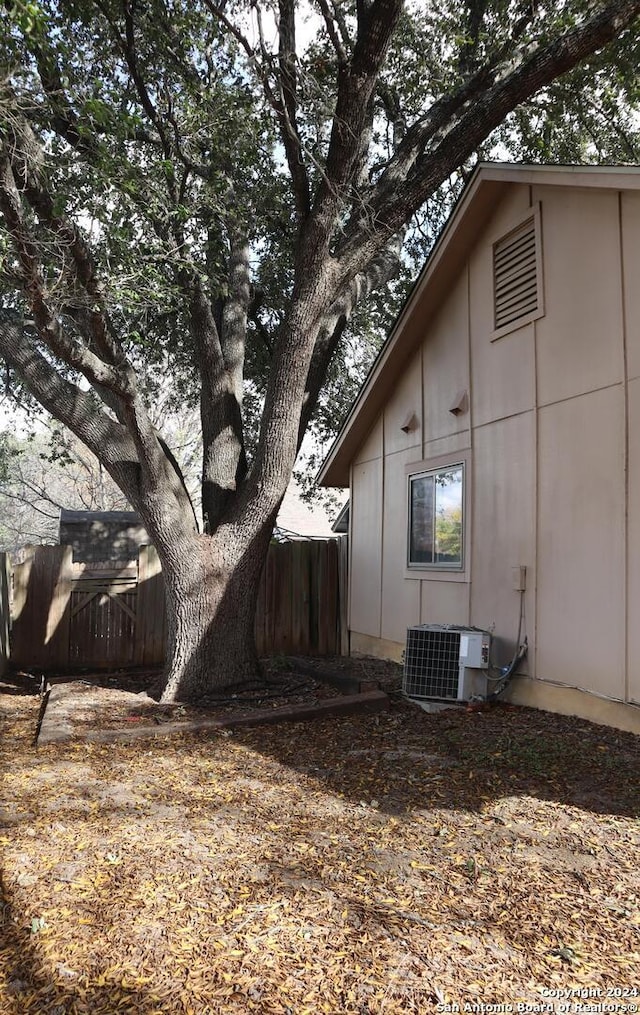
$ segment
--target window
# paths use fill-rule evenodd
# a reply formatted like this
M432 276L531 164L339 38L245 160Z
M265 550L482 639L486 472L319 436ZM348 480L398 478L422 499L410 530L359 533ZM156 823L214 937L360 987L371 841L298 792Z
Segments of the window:
M539 227L540 217L539 208L535 208L520 225L493 245L494 315L494 338L515 329L543 315L543 308L540 257Z
M431 568L455 570L463 570L463 545L464 463L451 465L409 476L408 486L409 502L408 549L408 568Z

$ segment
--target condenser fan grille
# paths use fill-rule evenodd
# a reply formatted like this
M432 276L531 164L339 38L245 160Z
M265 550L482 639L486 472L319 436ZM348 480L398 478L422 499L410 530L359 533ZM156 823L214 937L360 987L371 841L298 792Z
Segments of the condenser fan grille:
M403 689L405 694L412 697L439 698L456 700L458 696L460 659L460 631L436 630L414 628L408 630L405 654Z

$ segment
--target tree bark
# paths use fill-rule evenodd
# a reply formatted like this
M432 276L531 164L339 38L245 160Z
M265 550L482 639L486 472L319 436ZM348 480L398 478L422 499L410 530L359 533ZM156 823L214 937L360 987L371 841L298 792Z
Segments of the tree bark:
M211 54L166 45L154 22L164 5L125 3L120 15L103 4L86 4L96 34L95 57L112 75L97 108L84 100L91 82L73 65L73 22L63 17L54 29L22 30L26 66L37 68L41 86L23 74L0 88L5 128L0 139L0 216L11 245L8 277L31 321L26 332L12 311L0 312L0 354L47 410L69 427L97 456L141 516L163 563L169 625L165 700L197 700L216 688L238 685L257 674L253 621L259 582L275 517L335 347L353 307L394 271L388 246L424 203L516 107L634 25L640 11L640 0L602 0L597 4L568 3L567 26L547 24L534 5L524 5L521 17L505 16L505 45L484 44L485 0L468 0L460 37L442 35L444 47L459 52L461 80L405 128L403 110L381 78L387 52L405 6L402 0L356 0L357 32L351 46L342 5L318 1L337 58L333 115L316 104L313 79L295 57L295 0L279 0L277 60L262 40L254 47L217 0L207 0L201 7L222 28L211 36ZM143 236L140 251L149 285L166 276L161 294L178 322L176 281L191 326L192 346L175 330L176 363L199 385L203 439L203 503L209 535L196 534L190 502L171 453L156 432L135 363L161 332L138 344L137 301L117 297L118 270L103 283L97 267L110 265L59 207L77 188L76 167L64 183L70 153L88 168L87 186L103 204L105 240L111 218L117 239L125 209L132 215L131 237ZM219 72L232 56L226 44L232 37L245 52L275 116L290 173L295 216L278 188L266 187L264 204L248 177L269 164L278 178L281 156L269 143L253 167L223 140L218 102L226 98ZM247 473L242 418L243 373L251 279L250 254L262 262L272 249L286 258L286 299L274 292L274 320L278 320L256 454ZM396 141L384 166L369 138L381 91ZM261 102L248 111L251 143L263 147L251 124L262 117ZM10 67L20 28L15 18L6 48ZM188 5L176 4L177 26L187 26ZM229 107L231 133L241 126ZM532 22L531 41L524 43L523 30ZM121 337L113 323L125 312ZM123 116L122 96L135 116ZM224 298L227 307L220 317L214 309ZM242 107L252 89L241 85ZM125 151L123 138L141 144ZM97 42L108 47L102 61Z
M272 516L251 535L246 524L236 523L213 535L193 536L177 555L174 543L157 546L163 569L168 627L163 702L196 702L224 688L236 688L261 676L255 642L255 614L260 580L273 528Z

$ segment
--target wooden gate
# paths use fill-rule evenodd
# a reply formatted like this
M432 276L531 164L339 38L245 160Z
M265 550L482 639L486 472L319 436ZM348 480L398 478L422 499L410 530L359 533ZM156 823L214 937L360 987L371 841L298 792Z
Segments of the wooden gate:
M164 611L164 593L158 557L153 547L143 546L136 561L73 563L71 547L27 547L13 567L13 597L11 643L11 661L14 666L53 670L57 669L161 664L164 654L165 630Z
M69 666L104 666L130 665L134 663L138 600L138 574L137 561L118 569L107 564L73 565L69 609Z

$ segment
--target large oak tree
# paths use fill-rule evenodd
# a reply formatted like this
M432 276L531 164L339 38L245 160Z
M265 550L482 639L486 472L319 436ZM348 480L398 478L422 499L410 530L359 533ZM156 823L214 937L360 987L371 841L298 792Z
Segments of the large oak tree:
M14 382L71 430L94 452L140 515L158 550L164 571L169 631L164 699L196 699L212 687L239 683L256 672L253 626L258 583L276 515L302 440L353 312L397 275L408 224L455 174L465 174L496 132L534 156L540 139L571 127L574 143L597 145L604 131L620 158L634 159L633 119L623 120L619 103L635 98L640 0L475 0L407 5L400 0L277 0L5 0L2 10L0 109L0 200L3 309L0 314L0 350ZM201 420L203 522L199 525L174 455L153 422L154 382L160 374L174 386L176 402L198 400ZM259 404L260 422L255 432L247 424Z

